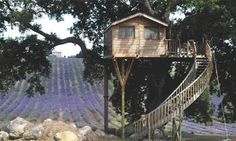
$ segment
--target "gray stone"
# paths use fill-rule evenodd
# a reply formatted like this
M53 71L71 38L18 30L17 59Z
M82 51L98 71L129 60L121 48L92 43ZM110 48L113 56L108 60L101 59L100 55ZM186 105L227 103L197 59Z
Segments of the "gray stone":
M22 118L18 117L17 118L11 121L10 122L7 126L7 130L9 131L9 136L12 140L13 139L21 138L27 126L33 125L33 124L29 122Z
M95 131L95 134L98 136L105 136L105 135L104 131L102 131L98 129Z
M92 130L90 126L85 126L79 129L80 136L83 136L81 137L85 136L91 132L92 132Z
M53 120L49 118L43 121L45 122L43 123L48 122L52 122Z
M42 138L44 131L44 129L42 125L38 125L34 127L29 129L30 130L25 131L23 135L23 139L28 140L36 140Z
M7 141L9 138L9 134L8 133L4 131L0 131L0 141Z

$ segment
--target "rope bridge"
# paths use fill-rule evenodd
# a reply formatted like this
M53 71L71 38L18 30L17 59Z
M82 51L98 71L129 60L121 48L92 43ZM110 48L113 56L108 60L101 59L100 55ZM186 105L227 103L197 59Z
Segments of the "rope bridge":
M212 52L209 45L209 41L206 41L204 46L205 48L205 54L199 55L195 51L194 58L194 62L189 72L185 78L180 84L157 108L145 115L141 118L133 123L134 132L134 136L135 140L140 140L147 136L148 136L149 141L155 130L161 127L167 123L173 120L173 128L175 128L173 135L177 140L181 140L180 123L181 125L182 115L183 111L193 103L204 91L208 87L213 67L212 62ZM192 48L196 51L195 43L192 40ZM179 125L176 124L176 120L179 120Z

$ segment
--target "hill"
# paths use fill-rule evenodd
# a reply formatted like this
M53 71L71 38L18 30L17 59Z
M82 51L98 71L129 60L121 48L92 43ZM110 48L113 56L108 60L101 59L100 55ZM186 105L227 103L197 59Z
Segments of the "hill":
M69 123L75 123L77 127L82 127L87 125L98 128L103 129L103 115L104 113L103 108L104 104L103 93L103 82L98 82L92 85L83 80L83 73L84 67L81 59L75 58L61 58L51 57L50 60L52 64L50 78L41 78L44 80L42 82L46 89L46 93L43 95L37 94L39 93L34 94L34 97L27 97L25 91L28 85L25 80L17 83L4 97L0 98L0 128L5 125L11 120L19 116L29 121L39 123L48 118L55 120L63 121ZM225 135L225 127L227 128L229 135L236 135L236 124L230 124L224 125L223 123L215 122L214 121L213 126L206 126L185 120L182 124L182 130L189 134L206 135ZM119 121L120 117L114 111L111 103L109 103L109 127L119 127L120 125ZM168 131L171 127L167 127ZM213 102L217 100L213 100Z
M42 82L46 89L46 93L44 95L40 95L37 93L32 97L28 97L25 95L25 91L28 85L26 81L17 82L14 88L9 91L3 98L0 98L0 119L1 123L10 121L11 120L18 116L20 116L30 121L40 122L48 118L55 120L59 120L67 122L75 122L78 127L83 127L81 126L87 125L99 127L103 128L103 113L104 115L103 106L104 106L103 99L103 82L98 82L92 85L84 81L83 80L83 71L84 67L81 59L75 58L63 58L51 57L50 60L52 64L52 68L50 78L42 78ZM116 115L111 106L109 107L110 119L116 119ZM115 122L111 122L111 126L116 126Z

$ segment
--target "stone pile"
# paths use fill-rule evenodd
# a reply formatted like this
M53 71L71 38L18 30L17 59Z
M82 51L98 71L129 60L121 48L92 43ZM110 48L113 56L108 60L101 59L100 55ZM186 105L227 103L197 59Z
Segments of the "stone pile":
M47 141L81 141L88 140L88 138L93 138L97 136L104 136L103 132L99 130L93 131L91 127L89 126L85 126L81 128L77 128L73 123L68 124L64 122L60 121L54 121L50 119L45 120L43 123L34 124L20 117L17 117L8 124L2 131L0 129L0 141L7 141L11 140L24 141L32 141L30 140L42 141L46 140Z

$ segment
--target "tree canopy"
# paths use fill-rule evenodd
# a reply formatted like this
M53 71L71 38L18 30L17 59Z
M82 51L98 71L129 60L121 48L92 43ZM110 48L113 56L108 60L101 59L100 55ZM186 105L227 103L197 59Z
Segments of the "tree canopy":
M84 79L92 82L103 77L103 60L101 59L103 46L103 32L109 24L121 18L128 16L137 12L142 12L148 14L164 21L170 25L168 35L169 38L177 38L183 41L193 39L199 42L204 38L212 40L212 46L216 54L222 91L225 96L223 101L228 112L227 117L232 121L236 119L236 86L236 76L235 72L236 52L235 46L236 42L236 3L232 0L129 0L46 0L0 0L0 89L6 91L14 85L17 80L27 79L30 84L28 91L31 95L34 91L44 92L40 82L40 76L48 76L50 68L50 64L47 57L56 46L67 43L77 44L81 49L81 55L84 59L85 68ZM150 60L138 60L135 64L136 69L131 73L127 86L127 107L126 111L131 115L131 120L137 118L142 114L151 110L158 105L173 88L179 83L186 73L179 73L187 71L192 62L157 62ZM60 22L66 14L72 15L75 20L72 27L69 29L73 36L64 38L60 38L54 33L47 33L47 31L43 31L41 25L35 21L45 15ZM28 31L34 31L29 35L20 37L13 39L6 38L4 35L7 25L18 28L22 34ZM116 79L114 79L114 93L111 99L119 112L120 107L119 103L119 85ZM173 21L169 18L171 13L180 11L185 15L185 19ZM88 38L93 44L92 49L88 49L83 38ZM173 70L175 75L170 75ZM155 104L154 100L160 101ZM110 71L115 72L111 67ZM43 37L39 39L39 34ZM141 69L146 71L139 72ZM134 77L138 75L143 77ZM153 68L151 72L149 68ZM136 105L135 109L133 105Z

